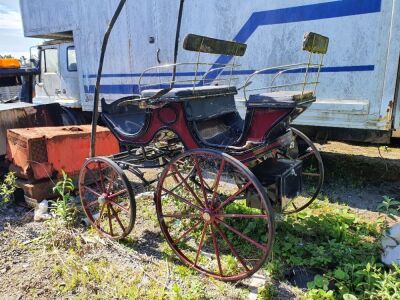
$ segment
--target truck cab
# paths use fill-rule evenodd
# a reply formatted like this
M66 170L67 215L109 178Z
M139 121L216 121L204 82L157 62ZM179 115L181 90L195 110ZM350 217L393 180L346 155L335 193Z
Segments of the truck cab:
M59 103L61 106L72 109L81 109L78 71L77 64L75 47L72 42L66 42L55 41L39 46L39 61L40 73L37 77L35 88L35 92L36 96L32 99L34 104L38 104Z
M39 62L38 60L39 73L36 77L35 92L35 96L31 102L38 105L58 103L61 107L62 113L61 117L64 125L77 125L88 124L90 121L90 113L83 112L80 97L80 90L78 66L75 47L72 41L55 40L46 43L38 47L38 52Z

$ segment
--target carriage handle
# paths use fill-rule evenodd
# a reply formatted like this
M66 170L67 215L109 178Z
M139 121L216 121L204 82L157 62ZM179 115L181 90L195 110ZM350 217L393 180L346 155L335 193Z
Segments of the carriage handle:
M301 63L295 64L285 65L270 67L258 70L249 76L246 80L244 86L243 84L244 89L243 93L244 93L245 100L248 101L247 95L246 91L253 91L246 89L252 84L251 79L254 77L266 71L273 70L277 69L277 70L281 69L285 69L276 74L275 76L272 81L272 82L283 73L287 71L297 69L301 69L308 66L309 67L316 67L320 68L322 64L318 64L305 62L306 63ZM303 83L291 84L287 85L277 86L276 87L282 87L287 86L300 85L304 84L308 85L307 83L301 82ZM269 86L271 87L267 87L258 89L253 89L255 90L259 90L270 89L274 88L274 86ZM317 84L314 82L310 84Z
M205 81L212 81L210 82L219 81L226 81L237 80L240 78L236 77L232 77L232 73L234 72L231 72L230 77L226 79L208 79L206 78L208 74L209 74L216 71L221 70L220 74L222 74L222 71L228 67L234 68L237 67L242 66L238 64L233 64L231 65L226 65L223 67L222 67L211 69L204 74L203 79L203 85L206 85ZM225 76L223 75L222 75L220 76ZM230 87L230 84L229 85Z
M271 86L273 89L273 85L276 79L282 75L283 73L295 70L301 70L305 68L303 67L296 67L292 68L289 68L281 71L277 73L274 77L271 82ZM319 66L319 64L316 65Z
M157 84L153 84L145 85L141 83L143 79L149 71L176 67L179 66L192 65L215 66L219 66L218 68L214 68L204 73L204 76L218 69L222 70L229 67L234 68L241 65L235 64L222 64L218 63L194 62L183 62L185 63L167 64L159 66L154 66L149 68L142 72L141 76L139 78L139 83L138 81L139 89L139 93L143 92L142 91L142 86L150 86L155 85ZM171 88L175 83L180 82L193 82L194 87L195 85L195 80L193 79L191 80L176 80L165 82L159 82L159 84L165 83L166 84L170 84ZM212 81L220 80L218 81L225 80L229 80L227 79L215 79ZM206 80L208 80L203 77L203 85ZM195 77L197 76L197 72L195 72Z

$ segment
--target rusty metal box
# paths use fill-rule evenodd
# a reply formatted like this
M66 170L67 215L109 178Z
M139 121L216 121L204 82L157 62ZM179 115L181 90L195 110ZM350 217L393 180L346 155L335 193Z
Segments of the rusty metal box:
M91 125L84 125L82 126L46 127L18 129L11 129L7 131L7 157L11 164L11 170L16 172L18 177L26 179L30 181L35 181L51 177L58 177L63 169L71 176L77 175L81 167L85 160L89 155ZM96 155L103 156L114 154L119 152L119 144L117 140L108 129L98 126L97 131Z

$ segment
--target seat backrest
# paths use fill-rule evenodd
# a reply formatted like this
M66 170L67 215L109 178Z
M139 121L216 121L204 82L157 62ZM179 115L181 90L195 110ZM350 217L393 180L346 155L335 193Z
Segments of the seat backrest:
M315 54L326 54L328 49L329 43L329 38L319 34L311 32L309 32L304 35L303 48L303 50Z
M244 56L247 48L246 44L230 41L223 40L192 34L188 34L185 38L183 46L184 49L190 51L206 53L213 54L225 55L234 56Z
M235 104L234 95L228 95L224 96L220 96L210 97L204 99L198 100L191 100L185 102L185 107L186 119L189 121L194 121L207 120L217 118L228 114L237 112L236 106Z

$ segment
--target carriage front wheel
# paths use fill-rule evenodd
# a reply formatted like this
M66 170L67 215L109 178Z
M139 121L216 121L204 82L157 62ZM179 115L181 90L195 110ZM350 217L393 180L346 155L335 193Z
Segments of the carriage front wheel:
M165 168L160 177L155 196L157 214L161 229L169 245L183 262L190 267L206 275L222 280L230 281L243 279L251 275L263 266L270 253L274 235L274 220L273 211L265 191L259 181L247 167L231 156L219 151L198 149L185 152L172 160ZM247 205L249 198L258 203L258 208L253 208ZM242 184L239 189L236 183L238 179Z
M115 162L108 158L104 157L95 157L87 160L81 169L79 179L79 188L81 203L84 211L89 221L95 229L103 235L113 239L121 239L127 236L132 230L135 222L136 214L136 205L133 191L126 175L120 167Z

